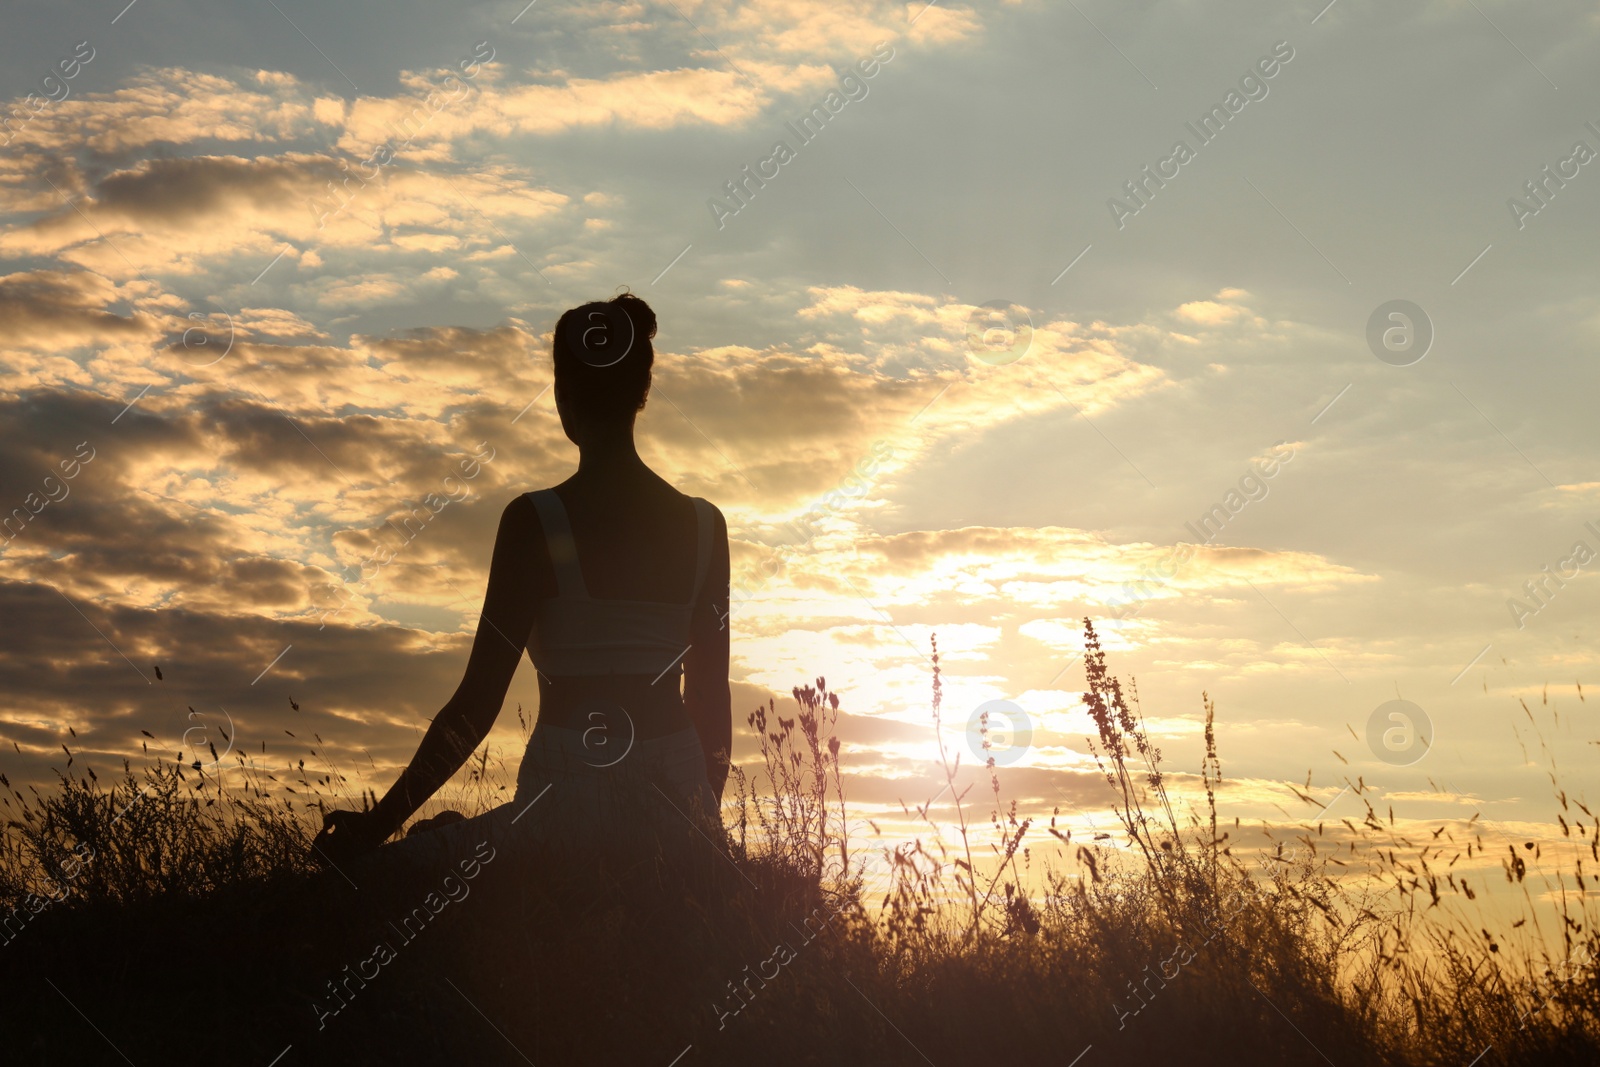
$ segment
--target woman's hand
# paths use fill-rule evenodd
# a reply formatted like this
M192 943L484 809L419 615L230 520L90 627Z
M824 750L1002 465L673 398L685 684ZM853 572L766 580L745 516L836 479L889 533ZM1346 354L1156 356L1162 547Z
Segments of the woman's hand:
M374 811L335 810L324 814L324 827L312 844L312 857L321 864L336 866L376 849L389 835Z

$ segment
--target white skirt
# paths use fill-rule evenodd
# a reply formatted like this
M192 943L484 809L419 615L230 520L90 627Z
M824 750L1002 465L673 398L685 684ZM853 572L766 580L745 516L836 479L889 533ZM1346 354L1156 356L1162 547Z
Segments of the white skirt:
M692 727L663 737L641 740L604 738L587 731L536 723L521 765L514 799L479 815L417 832L380 848L377 854L399 860L445 865L534 842L546 842L581 847L641 838L662 843L704 837L699 848L720 838L720 815L697 733Z

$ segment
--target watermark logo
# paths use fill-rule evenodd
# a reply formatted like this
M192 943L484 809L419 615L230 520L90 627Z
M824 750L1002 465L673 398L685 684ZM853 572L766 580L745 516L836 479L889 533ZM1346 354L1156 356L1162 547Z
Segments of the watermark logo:
M1030 316L1022 306L1002 300L993 300L974 308L966 320L967 349L973 357L987 364L996 366L1007 365L1023 358L1031 349L1034 331Z
M22 506L13 508L10 513L0 517L0 536L8 543L21 533L50 503L64 501L70 494L69 482L81 472L82 468L94 459L97 453L87 440L76 445L73 456L59 461L60 479L52 473L42 478L39 491L31 491L24 497ZM90 450L86 456L82 450L86 448Z
M1596 553L1584 540L1577 540L1572 546L1571 551L1566 557L1542 566L1539 574L1526 581L1521 589L1527 600L1519 600L1513 597L1507 599L1507 606L1518 629L1525 628L1527 619L1540 613L1571 580L1579 576L1584 568L1596 559ZM1585 529L1600 538L1595 523L1585 523Z
M1510 213L1519 230L1525 228L1527 219L1540 213L1566 184L1578 176L1582 167L1597 158L1597 153L1582 139L1574 141L1569 155L1558 160L1553 171L1551 165L1545 165L1536 177L1525 182L1523 186L1527 199L1508 198L1507 203ZM1600 137L1600 127L1592 120L1585 123L1587 129Z
M608 705L588 712L585 718L588 724L582 732L581 743L586 755L583 761L590 766L603 769L616 765L629 754L636 738L635 726L628 712L619 705Z
M75 45L72 55L59 59L54 68L40 79L39 83L44 95L34 92L27 93L20 105L13 104L0 115L0 132L5 135L0 145L8 145L32 122L33 118L42 113L52 104L66 100L71 95L71 87L66 83L79 75L83 67L91 63L97 53L93 46L86 40Z
M859 880L861 899L865 903L877 903L892 889L895 865L891 853L891 844L883 840L880 832L870 819L854 818L848 820L841 841L842 847L830 848L823 859L823 878L831 883Z
M874 78L895 56L895 48L880 40L869 55L857 61L853 69L847 67L836 88L832 88L806 112L795 120L785 122L784 127L801 148L817 139L823 131L850 103L864 100L870 91L866 80ZM798 148L790 146L787 140L775 140L769 155L759 159L753 167L746 163L735 177L723 183L723 191L706 202L719 231L725 228L727 219L735 216L751 204L758 193L779 176L783 168L798 157Z
M997 699L980 704L973 712L967 724L967 741L969 749L977 760L986 763L991 756L997 766L1007 766L1019 761L1031 746L1033 733L1031 719L1021 707L1009 700Z
M187 719L196 723L186 729L182 738L182 746L193 751L195 755L190 766L196 770L214 770L233 749L236 728L229 712L219 706L219 710L228 723L225 730L219 725L208 725L200 713L190 708ZM212 736L213 731L222 738L223 747L220 753ZM208 750L212 757L211 761L203 762L200 757L202 750Z
M590 308L585 314L585 325L568 335L567 347L569 351L583 362L597 368L609 367L621 361L631 350L634 340L634 323L624 309L615 304L604 303Z
M1373 311L1367 323L1366 336L1369 348L1378 359L1392 366L1401 367L1413 365L1425 357L1430 349L1434 338L1434 327L1427 313L1415 303L1407 300L1391 300L1381 305Z
M1427 713L1415 703L1400 698L1380 704L1371 714L1367 723L1366 738L1370 751L1380 760L1394 766L1409 766L1421 760L1432 747L1434 736L1433 726Z
M1158 159L1154 167L1145 164L1135 177L1122 183L1122 193L1126 199L1114 196L1106 201L1111 218L1119 230L1125 229L1127 218L1137 215L1152 202L1156 193L1181 173L1181 169L1197 158L1200 151L1219 137L1250 103L1264 100L1270 93L1269 81L1280 73L1284 65L1295 59L1296 52L1289 42L1282 40L1274 44L1271 52L1260 56L1253 66L1247 67L1237 83L1237 89L1230 88L1223 97L1195 120L1185 122L1186 131L1196 141L1192 147L1187 136L1181 136L1173 143L1171 154Z
M186 318L193 324L184 330L179 343L172 346L182 360L192 367L201 368L213 365L228 355L234 343L235 333L233 320L226 311L220 309L214 312L191 311Z

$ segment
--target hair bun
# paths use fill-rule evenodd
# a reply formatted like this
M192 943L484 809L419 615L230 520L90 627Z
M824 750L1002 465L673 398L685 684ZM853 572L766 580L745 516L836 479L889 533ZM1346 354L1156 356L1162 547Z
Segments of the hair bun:
M657 320L655 314L646 301L630 292L625 292L613 298L609 303L625 310L637 333L647 339L653 339L657 331Z

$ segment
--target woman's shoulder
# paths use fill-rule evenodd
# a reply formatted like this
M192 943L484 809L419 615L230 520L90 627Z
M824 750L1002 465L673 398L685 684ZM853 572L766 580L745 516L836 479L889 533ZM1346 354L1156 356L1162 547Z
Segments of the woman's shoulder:
M710 501L703 498L693 497L697 509L703 505L705 511L712 517L716 530L726 535L726 520L724 515L718 507Z
M692 506L698 519L701 515L709 515L713 524L714 529L725 534L726 530L726 519L720 509L712 502L705 498L689 495L673 488L673 492L682 501L686 502Z
M533 498L535 490L515 495L503 508L501 518L501 528L515 533L542 536L542 528L538 518L537 506Z
M536 509L534 498L536 493L544 492L548 490L531 490L519 494L511 498L503 510L504 515L519 515L533 513Z

